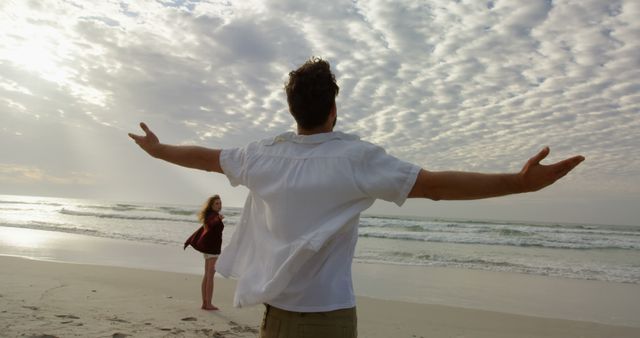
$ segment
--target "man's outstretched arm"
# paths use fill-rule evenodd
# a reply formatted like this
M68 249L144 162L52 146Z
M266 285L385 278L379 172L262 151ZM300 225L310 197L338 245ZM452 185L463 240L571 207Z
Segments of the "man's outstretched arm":
M158 138L144 123L140 123L140 126L146 134L143 136L130 133L128 135L146 152L153 157L167 161L174 164L186 167L208 171L213 171L223 173L220 163L220 150L196 146L180 146L168 145L160 143Z
M429 198L433 200L463 200L478 199L501 196L512 194L536 191L552 184L557 180L564 176L584 160L584 156L577 156L549 165L544 165L539 162L549 154L549 147L545 148L527 162L519 173L505 174L488 174L468 172L455 172L451 171L433 172L422 169L418 175L417 179L408 197L413 198Z

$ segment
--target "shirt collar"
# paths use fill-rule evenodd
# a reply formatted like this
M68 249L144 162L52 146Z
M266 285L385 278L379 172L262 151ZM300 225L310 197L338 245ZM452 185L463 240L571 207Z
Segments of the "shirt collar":
M323 133L308 135L299 135L293 132L286 132L275 137L270 144L275 144L277 143L290 141L291 142L303 144L318 144L326 142L332 140L336 139L341 140L359 140L359 137L357 135L342 133L344 132L333 132Z

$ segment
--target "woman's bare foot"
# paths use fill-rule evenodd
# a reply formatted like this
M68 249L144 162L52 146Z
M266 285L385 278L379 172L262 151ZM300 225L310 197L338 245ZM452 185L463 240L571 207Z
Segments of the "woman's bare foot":
M209 311L214 311L219 310L219 308L213 305L203 305L202 304L201 309Z

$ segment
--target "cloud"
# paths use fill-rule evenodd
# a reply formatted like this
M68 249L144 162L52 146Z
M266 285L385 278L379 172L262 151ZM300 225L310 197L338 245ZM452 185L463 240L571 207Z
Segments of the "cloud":
M640 181L640 147L636 135L640 135L640 39L640 4L632 0L563 2L545 1L378 1L290 1L238 2L202 1L60 2L3 4L13 14L0 24L0 107L5 125L20 125L37 120L84 128L102 126L122 131L135 129L139 120L149 121L167 141L228 147L289 130L293 127L282 88L288 72L314 54L330 60L341 88L338 100L339 128L385 146L391 154L434 170L513 171L544 145L552 146L551 161L582 152L589 160L566 182L588 182L602 192L628 190L640 194L640 186L628 183Z
M50 183L58 185L90 185L96 183L96 175L89 173L71 172L64 176L52 175L37 167L27 165L5 164L0 163L0 182L9 183L18 183L31 185L34 184Z

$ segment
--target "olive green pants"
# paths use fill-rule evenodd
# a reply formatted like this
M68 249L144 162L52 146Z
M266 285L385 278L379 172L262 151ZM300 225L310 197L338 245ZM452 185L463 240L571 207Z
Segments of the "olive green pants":
M356 308L343 309L326 312L319 312L309 313L288 311L265 304L266 308L264 314L260 330L260 338L357 338L357 325Z

